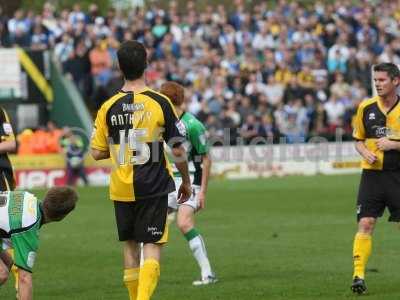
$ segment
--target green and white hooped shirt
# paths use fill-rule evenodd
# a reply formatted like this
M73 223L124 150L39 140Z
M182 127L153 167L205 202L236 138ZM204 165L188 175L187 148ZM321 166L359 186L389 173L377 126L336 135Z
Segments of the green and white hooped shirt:
M190 174L193 179L192 184L197 185L201 185L202 171L202 161L201 156L209 152L209 146L206 135L206 130L203 124L194 116L188 112L184 112L180 117L180 121L184 127L186 140L183 145L187 153L189 163L188 165ZM173 169L174 173L174 177L182 177L174 165Z
M0 247L3 248L4 239L9 239L14 250L14 265L31 273L34 264L39 243L39 231L42 221L42 213L37 199L32 193L21 191L12 191L8 192L0 192Z

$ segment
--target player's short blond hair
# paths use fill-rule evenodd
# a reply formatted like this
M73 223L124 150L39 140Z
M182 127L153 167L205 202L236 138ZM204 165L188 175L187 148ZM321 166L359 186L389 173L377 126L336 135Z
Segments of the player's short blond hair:
M184 87L181 85L175 82L171 81L168 81L161 85L161 93L167 96L172 102L175 106L180 106L183 104L184 100Z

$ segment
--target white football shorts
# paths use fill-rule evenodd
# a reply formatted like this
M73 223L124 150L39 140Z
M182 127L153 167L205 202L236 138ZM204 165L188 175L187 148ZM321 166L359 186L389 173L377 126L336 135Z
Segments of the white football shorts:
M200 204L198 200L198 195L200 190L200 186L198 185L193 185L192 183L192 194L190 198L185 202L181 204L178 204L177 201L178 190L182 182L182 181L181 177L178 177L174 178L175 183L176 191L169 193L168 198L168 207L174 209L172 210L177 210L178 206L183 205L187 205L191 207L196 211L198 210Z

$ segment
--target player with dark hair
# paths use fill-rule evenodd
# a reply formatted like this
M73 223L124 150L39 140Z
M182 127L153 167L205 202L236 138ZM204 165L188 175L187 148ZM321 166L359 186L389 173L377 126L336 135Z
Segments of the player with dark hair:
M42 225L60 221L75 208L78 197L75 191L68 187L54 187L49 190L41 203L32 193L24 191L9 191L0 193L0 287L7 281L12 265L17 266L19 271L18 282L18 299L28 300L32 299L32 271L39 246L39 231ZM14 258L9 255L6 250L11 247L14 249Z
M391 63L382 63L374 66L374 73L373 77L377 96L362 102L359 106L354 122L354 129L353 136L356 140L356 149L362 157L362 172L357 201L357 210L358 230L354 238L353 255L354 266L353 281L351 288L355 293L361 294L366 291L365 278L365 268L372 249L372 235L378 217L381 217L386 207L390 213L389 221L400 222L400 110L399 97L396 91L400 83L400 72L397 66Z
M182 142L185 133L180 131L182 127L172 104L168 98L146 86L144 72L147 65L146 48L140 43L132 40L122 43L117 53L119 66L124 78L124 84L121 90L102 105L97 115L91 145L92 156L97 160L111 158L114 165L110 180L110 198L114 204L119 240L124 242L124 280L131 300L149 300L156 287L160 274L160 259L162 246L168 240L168 229L166 225L168 205L168 193L175 191L172 170L164 154L164 140L172 149L173 153L178 159L176 166L182 174L183 181L179 189L179 201L184 202L191 196L190 180ZM140 243L143 243L144 263L140 268Z

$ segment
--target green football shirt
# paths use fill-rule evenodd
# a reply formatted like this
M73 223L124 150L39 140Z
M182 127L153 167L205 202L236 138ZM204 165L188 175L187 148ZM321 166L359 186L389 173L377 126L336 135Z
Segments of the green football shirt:
M42 213L37 199L32 193L21 191L0 192L0 247L5 248L8 243L14 250L14 262L16 266L27 271L31 272L34 264L39 243L39 231L42 220Z
M183 145L187 153L189 164L189 171L194 175L193 184L196 185L201 185L202 171L202 155L209 153L209 146L207 140L206 134L206 130L203 124L194 116L188 112L184 112L180 118L181 123L185 126L186 136L186 140ZM176 170L174 176L180 177L181 175Z

